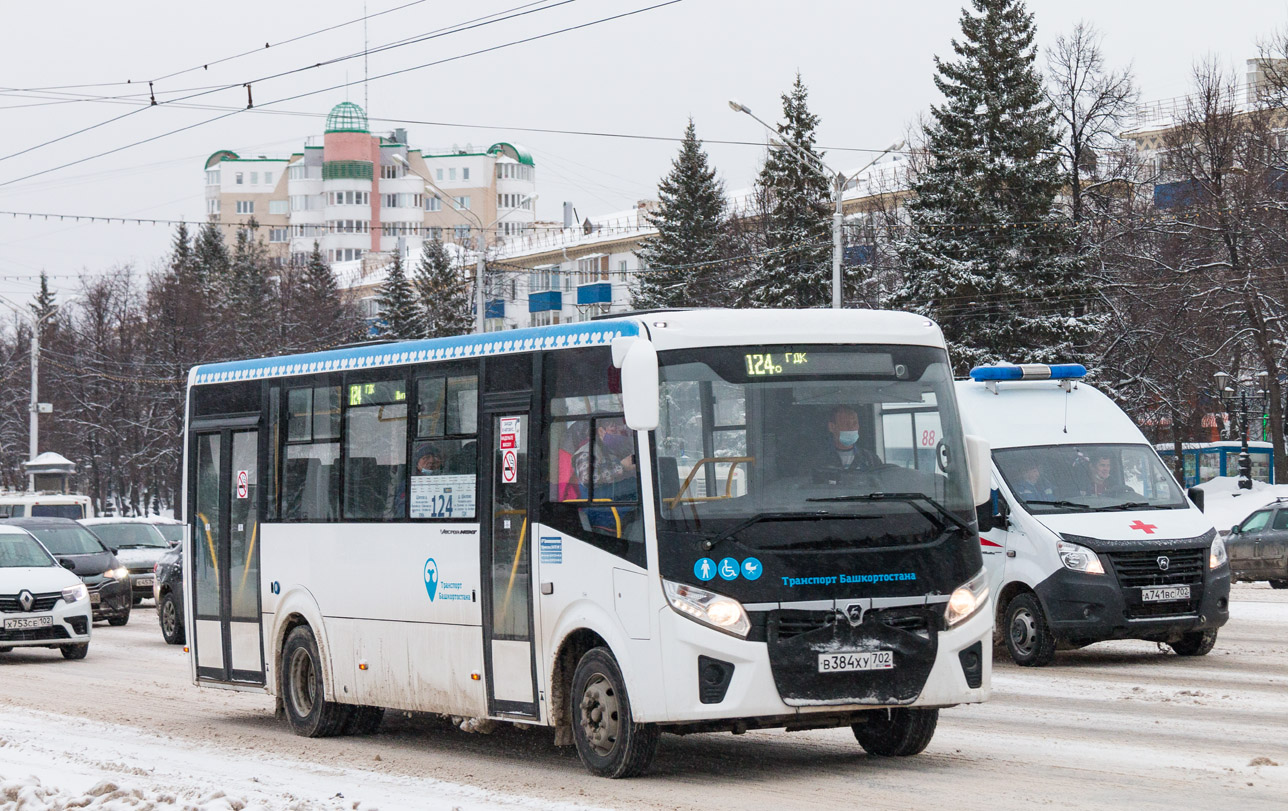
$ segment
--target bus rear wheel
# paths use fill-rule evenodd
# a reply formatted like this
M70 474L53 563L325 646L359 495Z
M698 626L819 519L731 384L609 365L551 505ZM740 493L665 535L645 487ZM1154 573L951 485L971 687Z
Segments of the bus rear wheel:
M583 765L594 775L611 778L622 778L640 775L648 769L654 759L660 734L656 726L635 723L622 675L613 655L605 647L593 648L581 657L574 673L571 692L574 742Z
M352 710L349 706L326 700L323 681L320 655L314 634L309 626L303 624L293 629L288 635L283 649L280 668L280 690L287 718L293 732L303 737L327 737L339 734L349 719Z
M931 742L937 726L938 709L895 708L887 710L879 710L871 712L866 722L852 725L852 730L861 747L871 755L887 757L905 757L920 754Z

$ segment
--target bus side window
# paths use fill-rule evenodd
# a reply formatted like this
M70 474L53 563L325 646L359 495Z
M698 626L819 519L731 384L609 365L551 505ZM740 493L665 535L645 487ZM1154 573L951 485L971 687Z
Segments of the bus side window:
M478 379L476 374L443 372L415 379L416 410L410 467L406 489L410 518L457 520L475 518L476 512L478 450L477 439Z
M339 422L340 390L338 386L311 386L288 389L287 394L287 443L284 456L280 515L283 521L331 521L339 519Z
M626 427L622 414L620 383L611 364L610 349L596 348L552 352L545 356L546 415L541 514L541 522L642 566L645 562L635 433Z

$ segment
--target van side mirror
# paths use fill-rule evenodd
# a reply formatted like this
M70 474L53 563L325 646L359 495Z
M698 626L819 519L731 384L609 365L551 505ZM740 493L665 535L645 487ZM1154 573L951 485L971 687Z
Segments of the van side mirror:
M1196 487L1192 487L1187 489L1187 495L1194 504L1200 511L1204 511L1204 491L1200 488Z
M980 436L968 434L964 436L965 441L967 460L967 468L970 479L971 491L974 504L979 505L991 501L991 455L989 443Z
M75 563L69 559L61 558L60 557L59 562L62 567L69 570L75 570Z
M625 422L630 429L638 431L656 430L660 420L660 393L659 370L657 353L652 343L642 338L631 336L616 338L612 343L612 363L621 370L622 397Z

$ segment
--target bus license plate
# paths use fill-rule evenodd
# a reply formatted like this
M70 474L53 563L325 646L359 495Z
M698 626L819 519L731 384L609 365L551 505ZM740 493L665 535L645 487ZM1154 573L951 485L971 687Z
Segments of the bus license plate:
M22 630L48 627L52 625L52 616L42 616L38 617L27 617L21 618L5 619L4 624L4 630Z
M893 651L884 651L858 651L820 654L818 658L818 672L823 673L894 669Z
M1165 602L1187 600L1192 596L1190 586L1170 586L1168 587L1155 587L1142 589L1142 602Z

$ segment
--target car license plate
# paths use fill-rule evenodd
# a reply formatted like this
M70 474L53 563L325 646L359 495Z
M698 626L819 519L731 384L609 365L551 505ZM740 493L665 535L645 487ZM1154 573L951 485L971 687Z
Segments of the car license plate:
M4 624L4 630L22 630L48 627L52 625L52 616L40 616L38 617L29 617L5 619Z
M151 587L154 583L154 579L152 576L138 577L134 582L134 585L140 587Z
M894 669L893 651L885 650L878 651L856 651L820 654L818 658L818 672L823 673Z
M97 605L101 603L102 595L98 592L91 592L90 596L90 600L92 605Z
M1192 596L1190 586L1168 586L1166 587L1155 587L1142 589L1142 602L1165 602L1187 600Z

